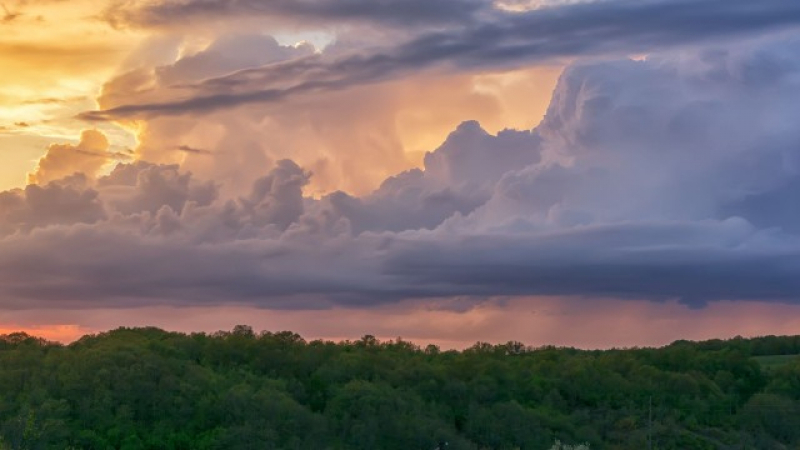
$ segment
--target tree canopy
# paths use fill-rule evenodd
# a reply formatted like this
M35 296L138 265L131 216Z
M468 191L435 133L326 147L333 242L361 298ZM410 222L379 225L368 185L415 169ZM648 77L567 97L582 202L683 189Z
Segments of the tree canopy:
M787 356L777 365L762 367L757 357L800 354L800 336L691 342L679 341L665 347L599 351L549 347L531 348L515 341L499 345L479 343L463 351L443 351L433 345L422 348L401 339L382 342L371 336L346 342L308 341L292 332L255 332L249 326L237 326L230 332L180 334L153 328L124 328L85 337L67 346L19 333L0 336L0 449L79 449L168 450L305 449L401 450L522 449L578 448L583 442L593 449L645 449L650 441L653 449L796 448L800 445L800 359Z

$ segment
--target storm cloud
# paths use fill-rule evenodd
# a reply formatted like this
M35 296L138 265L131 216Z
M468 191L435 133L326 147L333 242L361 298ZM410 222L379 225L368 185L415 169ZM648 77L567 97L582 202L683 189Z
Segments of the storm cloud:
M450 19L452 11L474 11L470 18L432 30L404 35L396 46L377 45L373 48L348 50L339 48L329 54L313 55L249 69L175 89L166 87L159 95L146 100L133 98L128 103L82 114L84 120L101 120L201 113L242 105L280 102L297 95L307 95L389 80L426 70L473 70L477 68L505 69L567 58L620 56L661 51L681 45L697 45L785 30L800 24L800 5L782 0L768 0L755 3L745 0L656 0L638 1L621 0L557 4L529 10L511 11L496 8L489 2L466 2L471 8L444 8L440 2L424 2L424 6L404 1L370 2L374 7L360 7L352 2L228 2L172 2L151 4L130 10L121 6L119 11L127 11L134 23L149 22L145 17L168 17L172 14L212 14L217 11L244 14L266 4L264 14L290 14L293 8L331 18L365 15L379 23L382 17L403 21L405 16L396 11ZM415 22L408 17L409 26Z
M172 0L148 2L131 1L115 1L106 10L102 17L117 26L144 27L171 27L178 23L200 23L221 19L257 17L261 19L277 19L317 25L362 22L406 27L415 24L434 24L461 23L472 18L477 14L491 9L491 3L484 0L339 0L280 0L265 2L257 0L201 0L179 1Z
M542 295L677 300L696 308L721 299L795 303L800 296L800 213L792 206L800 180L800 130L795 121L800 103L800 47L795 37L779 36L730 46L714 46L650 55L645 60L615 59L575 62L563 72L544 120L536 129L486 133L477 122L465 122L438 148L425 155L423 167L391 176L373 193L361 196L338 192L316 198L302 195L314 173L289 160L272 161L244 195L222 196L216 183L197 179L179 166L147 163L123 164L95 182L49 185L4 193L0 199L19 212L0 217L0 295L6 308L43 307L57 302L74 307L213 304L232 303L287 309L324 308L336 305L373 305L413 298L435 299L455 296ZM80 204L69 221L54 221L38 213L43 195L68 195Z

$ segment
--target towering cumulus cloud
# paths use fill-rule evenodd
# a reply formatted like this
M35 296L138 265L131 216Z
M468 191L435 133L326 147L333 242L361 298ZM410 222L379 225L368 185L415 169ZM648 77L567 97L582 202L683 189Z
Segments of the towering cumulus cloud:
M800 129L794 119L800 111L800 41L783 34L725 46L713 45L654 53L643 59L615 58L572 63L562 72L543 122L533 130L506 130L492 135L472 120L459 125L440 147L424 155L423 166L388 177L374 192L360 195L338 191L315 197L304 194L316 171L285 158L254 158L246 169L260 172L245 189L227 189L223 180L205 180L184 166L163 161L124 163L94 180L100 166L90 157L108 145L89 131L77 147L51 147L27 189L0 193L0 298L4 307L62 304L79 306L242 303L274 308L307 308L458 296L559 295L680 300L697 308L715 300L796 301L800 296L800 215L795 198L800 182ZM214 57L212 49L150 75L173 84L206 75L203 60ZM302 63L326 77L318 57L301 48L286 49L270 41L265 45L293 62L279 69L290 72ZM201 82L235 93L241 80L280 81L270 72L246 71ZM114 17L138 24L153 22L158 15L145 8ZM312 2L277 4L282 14L313 15ZM183 2L151 6L169 12L196 4ZM70 158L57 172L49 166L54 158ZM222 158L240 151L230 147L212 157ZM232 2L247 11L262 3ZM195 167L211 155L197 151ZM110 108L109 115L132 110ZM190 14L205 14L198 5ZM191 149L203 143L182 143Z
M222 180L224 191L241 192L261 174L247 169L289 158L315 173L306 190L321 195L340 188L359 195L374 189L384 178L418 165L419 144L410 155L408 148L423 127L407 125L423 122L437 128L436 140L462 120L479 119L494 132L502 128L502 116L509 115L509 97L548 91L551 85L530 74L522 77L535 87L523 92L508 86L508 77L488 89L478 78L549 65L561 66L574 58L617 57L713 43L785 31L800 24L800 6L783 0L763 0L756 7L750 0L650 0L501 2L490 0L422 1L411 0L359 1L346 0L274 1L184 0L112 1L100 16L116 27L128 30L190 36L174 45L174 56L134 66L107 83L97 109L79 115L88 122L121 121L138 124L141 157L153 162L178 163L201 176ZM316 39L316 45L286 45L287 37ZM211 151L205 154L177 152L176 148L199 148ZM539 122L538 117L509 125L530 127ZM284 46L264 35L265 31L283 38ZM197 48L197 39L211 44ZM436 145L429 137L425 150Z

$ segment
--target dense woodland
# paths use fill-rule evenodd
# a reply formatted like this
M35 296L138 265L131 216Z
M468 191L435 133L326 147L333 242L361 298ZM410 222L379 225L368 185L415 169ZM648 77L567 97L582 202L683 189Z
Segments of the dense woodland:
M248 326L237 326L232 332L182 334L153 329L122 329L85 337L70 345L59 345L20 333L0 336L0 449L308 449L433 450L446 442L446 449L550 449L557 440L566 444L588 443L593 449L648 449L648 438L653 449L800 449L800 359L775 355L800 355L800 336L673 343L663 348L592 351L553 347L531 348L515 342L499 345L479 343L464 351L443 351L433 346L422 348L401 340L381 342L370 336L354 342L309 342L290 332L256 334Z

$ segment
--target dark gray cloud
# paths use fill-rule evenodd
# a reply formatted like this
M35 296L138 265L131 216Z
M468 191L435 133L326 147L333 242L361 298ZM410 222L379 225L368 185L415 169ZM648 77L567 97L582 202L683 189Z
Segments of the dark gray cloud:
M164 304L179 305L245 303L274 308L316 308L339 304L368 306L411 298L437 298L455 296L537 295L568 295L660 300L678 299L695 305L717 300L743 300L795 302L800 294L800 241L777 233L757 231L741 219L717 222L662 224L622 224L576 229L561 233L476 234L446 237L420 234L319 237L290 233L279 239L234 239L211 244L188 241L177 231L159 237L164 228L153 227L146 237L125 230L119 224L44 228L29 235L15 235L0 241L0 279L3 283L4 308L60 306L105 307ZM156 222L165 222L164 217L153 217ZM34 272L38 282L30 282Z
M510 68L554 59L587 56L593 57L651 52L680 45L704 43L790 29L800 25L800 4L783 0L764 0L756 3L748 0L615 0L560 5L523 12L492 10L472 21L422 33L395 46L385 46L365 52L339 56L317 55L241 71L172 92L167 88L155 101L137 102L134 97L127 103L104 110L84 113L81 117L88 120L106 120L120 118L199 113L248 104L280 102L291 96L341 89L390 79L429 69L458 70L481 68ZM190 8L211 8L216 2L170 4ZM389 2L375 9L390 15L394 4L409 6L406 2ZM319 5L347 5L351 2L324 2Z
M407 27L422 24L436 24L459 23L470 19L477 13L490 8L492 3L485 0L273 0L269 1L253 0L193 0L185 1L163 0L154 2L142 3L134 1L115 2L105 11L104 16L110 23L119 26L148 27L171 27L179 23L190 23L214 21L221 19L229 19L257 17L262 19L292 20L308 24L336 24L360 22Z
M436 236L398 246L386 263L385 272L398 276L401 285L428 289L430 295L569 295L667 300L676 299L695 304L709 301L746 299L796 302L800 297L800 238L775 231L759 231L742 219L692 223L643 223L579 227L565 232L531 234L466 236L455 239L442 239ZM773 243L765 248L764 241Z
M176 150L183 152L192 154L205 155L209 155L213 153L212 151L200 148L198 148L186 145L181 145L177 147L176 146Z

